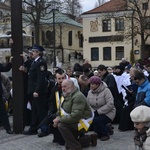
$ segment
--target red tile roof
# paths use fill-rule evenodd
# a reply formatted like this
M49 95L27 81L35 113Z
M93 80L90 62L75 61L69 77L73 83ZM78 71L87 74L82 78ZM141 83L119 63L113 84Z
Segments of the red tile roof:
M108 2L107 2L100 6L89 11L82 13L85 14L89 14L98 13L109 12L113 12L126 10L127 6L125 1L123 0L112 0Z

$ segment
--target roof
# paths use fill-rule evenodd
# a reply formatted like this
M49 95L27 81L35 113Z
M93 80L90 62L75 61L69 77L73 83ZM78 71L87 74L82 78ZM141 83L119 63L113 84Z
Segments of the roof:
M57 24L64 23L75 26L83 28L81 27L83 27L82 24L81 24L76 21L72 19L67 15L61 13L57 10L55 10L55 23ZM51 12L45 15L40 21L41 24L53 24L53 13L51 10ZM9 6L2 2L0 2L0 9L1 9L9 10L10 12L10 6ZM23 13L23 19L27 21L28 20L29 22L30 14L27 14L29 15Z
M55 10L54 14L55 12L55 24L58 24L63 23L68 24L74 26L80 27L81 28L83 27L82 24L81 24L76 21L72 19L67 15L61 13L57 10ZM43 25L48 24L53 24L53 13L51 10L51 12L46 14L43 18L40 19L40 24L45 24ZM23 18L27 20L29 20L29 18L30 16L26 14L23 14Z
M121 0L112 0L108 2L107 2L100 6L96 8L89 11L83 13L83 15L88 14L100 13L109 12L123 11L126 10L127 6L125 1Z
M61 13L57 10L55 10L55 23L57 24L64 23L75 26L80 27L82 28L82 24L81 24L76 21L72 19L67 15ZM42 17L40 21L42 24L53 24L53 13L51 10L51 12L45 15L43 19Z

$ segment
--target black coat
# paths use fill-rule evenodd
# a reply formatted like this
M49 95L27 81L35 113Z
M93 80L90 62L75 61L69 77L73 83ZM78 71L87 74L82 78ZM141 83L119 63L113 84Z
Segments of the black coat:
M51 123L53 123L53 120L56 116L56 114L58 110L57 111L56 98L56 92L60 93L59 94L59 96L60 98L62 94L62 90L59 84L58 86L58 83L56 83L51 92L51 95L49 99L49 109L48 114L42 121L39 125L38 128L42 127L43 125L47 125L47 126Z
M11 63L7 63L6 65L0 63L0 72L5 72L9 71L12 67L12 64ZM1 78L0 79L0 96L2 96L3 91L2 87ZM1 76L1 75L0 74L0 76Z
M102 80L106 83L112 94L114 99L114 103L116 110L116 116L113 122L115 123L119 123L121 115L121 113L124 103L122 94L118 92L117 84L116 83L115 79L113 75L108 73L109 72L106 72L103 77Z
M47 64L45 60L41 57L36 61L33 61L32 65L31 66L29 71L28 86L28 94L31 94L35 92L41 94L45 94L47 91L47 82L46 78L47 68Z
M61 97L62 93L62 89L61 89L60 85L57 84L53 87L50 98L49 99L49 113L52 114L56 113L57 111L56 99L56 95L55 95L57 91L59 93L59 97Z

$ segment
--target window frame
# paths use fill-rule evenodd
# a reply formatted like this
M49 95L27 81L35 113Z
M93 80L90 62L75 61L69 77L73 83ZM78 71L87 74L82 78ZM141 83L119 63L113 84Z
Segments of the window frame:
M110 32L111 30L111 19L105 19L103 20L102 21L102 31L105 32Z
M91 47L91 61L99 61L99 47ZM93 55L94 55L94 56L93 57ZM95 58L94 59L94 57L95 57Z
M115 21L115 31L124 31L124 19L122 18L118 18L120 19L116 18Z
M68 31L68 46L72 46L73 44L73 34L72 30L70 31Z
M142 9L144 10L148 10L148 2L144 2L146 3L142 3Z
M144 18L145 25L145 29L150 29L150 16L148 16Z
M112 56L111 47L103 47L103 60L106 61L111 61L112 60ZM108 59L104 59L107 58L105 56L109 53L111 53L108 55L110 55ZM106 55L105 54L106 52Z
M115 59L118 60L122 60L120 59L124 58L124 46L119 46L117 47L116 48L116 54L115 52L116 56ZM122 50L123 55L121 57L121 53L119 58L118 55L119 50L121 52ZM121 49L121 48L122 48L123 49ZM118 52L117 52L117 51L118 51Z

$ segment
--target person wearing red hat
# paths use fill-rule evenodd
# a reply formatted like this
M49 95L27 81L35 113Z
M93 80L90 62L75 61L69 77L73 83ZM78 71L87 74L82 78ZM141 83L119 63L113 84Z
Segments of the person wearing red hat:
M92 108L94 112L94 117L93 122L90 128L90 129L95 131L100 139L100 140L104 141L108 140L113 133L113 132L112 128L111 123L115 117L116 113L116 109L115 109L113 97L111 93L111 92L107 86L105 82L101 81L101 79L97 76L92 76L89 80L90 86L90 90L88 93L87 100L89 104Z

